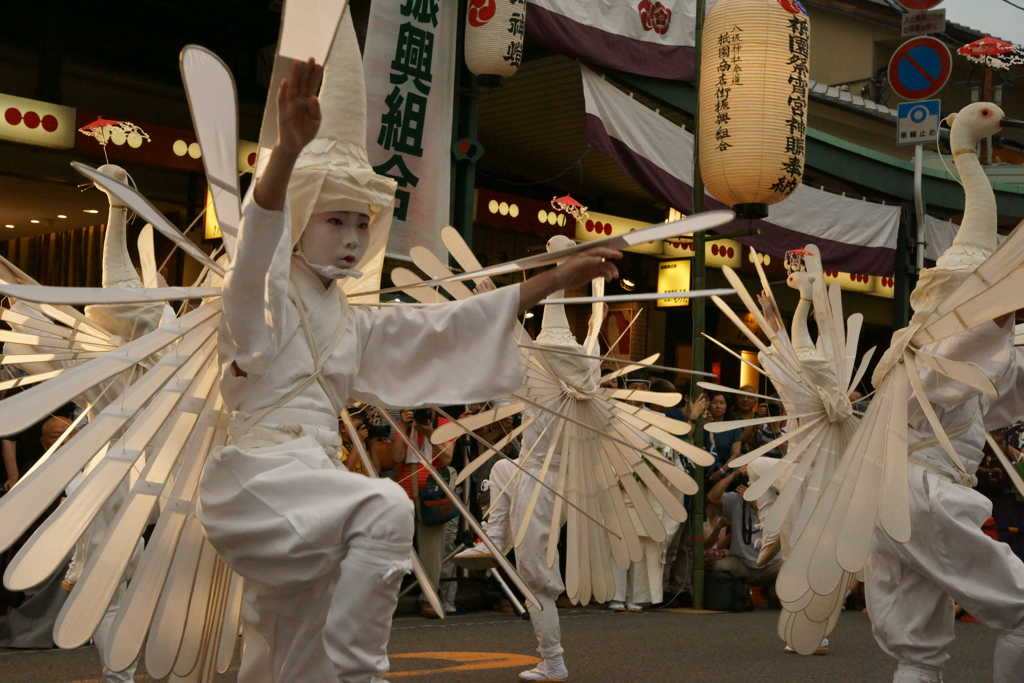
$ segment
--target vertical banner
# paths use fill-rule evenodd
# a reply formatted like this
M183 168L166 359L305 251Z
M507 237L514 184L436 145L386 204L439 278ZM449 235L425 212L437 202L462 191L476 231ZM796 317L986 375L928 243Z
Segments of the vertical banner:
M439 230L450 221L450 182L454 77L458 12L458 3L438 0L373 0L364 51L364 65L367 93L367 153L375 172L395 179L398 184L388 255L407 259L411 246L424 246L440 256L445 253Z

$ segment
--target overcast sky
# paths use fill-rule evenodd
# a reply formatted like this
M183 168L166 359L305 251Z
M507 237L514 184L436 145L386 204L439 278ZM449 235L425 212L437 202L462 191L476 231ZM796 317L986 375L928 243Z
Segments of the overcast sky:
M945 9L948 20L971 27L977 30L1024 46L1024 11L1015 8L1002 0L945 0L935 9ZM1024 0L1013 0L1014 4L1024 7Z

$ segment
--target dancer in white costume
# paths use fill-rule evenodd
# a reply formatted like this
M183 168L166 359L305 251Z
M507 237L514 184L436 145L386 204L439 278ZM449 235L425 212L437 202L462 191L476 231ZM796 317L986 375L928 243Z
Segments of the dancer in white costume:
M1009 313L1024 307L1024 230L1019 229L995 250L996 208L991 187L975 156L975 144L1007 124L1002 111L991 103L974 103L956 115L950 140L966 191L966 211L957 239L933 269L925 270L910 300L915 312L909 326L897 332L874 372L875 395L799 534L795 535L776 585L780 600L794 610L780 622L780 635L800 653L815 650L823 631L834 623L851 575L865 571L870 615L879 645L899 661L894 679L897 683L937 683L953 633L953 598L982 621L1002 630L995 656L995 680L1000 683L1018 680L1024 661L1024 565L1004 546L984 536L979 526L991 510L987 501L969 488L981 456L986 428L1009 424L1024 408L1019 359L1014 354ZM762 477L756 484L767 489L773 477ZM752 486L748 495L755 498L763 494Z
M742 496L757 506L763 535L757 564L763 566L781 549L782 557L787 558L805 530L838 466L859 422L848 398L851 388L859 383L875 351L871 349L857 363L857 344L863 317L857 313L844 320L838 283L826 288L819 250L813 245L787 254L788 285L801 293L788 334L781 321L779 310L764 273L755 259L763 289L758 307L733 270L726 268L725 273L771 342L765 346L721 299L713 300L759 349L760 370L770 379L780 398L757 396L766 401L782 401L786 415L710 424L705 429L716 431L785 421L786 429L781 436L729 463L733 467L747 466L750 484ZM812 584L806 576L784 562L776 582L782 607L778 630L788 647L802 654L827 652L827 636L833 630L850 582L850 575L843 572L833 557L834 583ZM811 338L807 320L813 308L817 325L818 339ZM784 458L769 458L763 454L785 445ZM715 385L700 383L715 390L747 393Z
M338 448L337 416L350 396L384 405L410 406L484 401L517 388L522 379L513 333L517 315L557 288L617 274L610 261L619 254L604 249L573 258L563 266L514 287L503 288L466 301L428 309L352 310L334 281L353 274L378 226L368 217L390 212L395 182L372 173L360 141L364 133L362 70L350 17L343 17L327 66L322 94L325 117L320 125L314 66L296 66L278 98L279 138L245 208L234 266L224 288L224 324L220 336L221 388L233 418L229 430L232 443L208 462L201 487L202 520L210 541L231 567L247 579L244 612L247 647L257 649L244 655L241 680L372 680L387 671L386 645L401 575L409 569L413 517L407 496L391 481L361 477L334 466L332 459ZM321 181L319 195L307 194L315 179Z
M866 572L866 597L875 637L882 649L898 661L893 683L930 683L942 680L942 667L949 657L947 650L954 637L954 601L987 626L1001 631L994 653L994 682L1020 681L1024 671L1024 565L1005 544L994 541L980 530L983 522L991 513L991 502L972 488L988 431L1007 426L1024 414L1024 353L1015 347L1012 314L977 324L967 331L920 346L920 351L941 360L971 363L980 382L991 381L990 392L945 378L938 363L921 369L918 380L934 413L924 404L910 404L908 437L911 535L909 541L900 543L878 529ZM894 347L929 321L960 284L976 279L986 286L981 270L996 250L996 207L993 192L975 153L977 142L1005 124L1002 110L989 103L975 103L953 116L950 144L968 198L964 219L952 246L945 251L934 268L924 270L910 300L915 313L908 327L896 333ZM895 367L892 349L881 361L874 378L877 387ZM994 313L1022 306L1024 294L1019 290ZM1010 241L1020 241L1022 231L1019 227ZM985 301L976 302L984 313ZM1019 271L1020 263L1010 265Z
M565 589L557 556L551 565L546 559L556 498L545 490L537 499L522 542L516 549L516 567L523 579L539 598L542 610L530 609L529 614L538 644L538 652L543 660L538 666L519 675L520 680L543 681L567 680L568 674L564 661L556 599ZM502 457L493 466L487 480L491 498L484 529L496 546L503 549L511 547L516 532L523 523L536 480L521 475L511 461ZM555 450L544 470L545 456L558 439L557 428L552 428L557 416L527 408L523 418L531 422L523 432L521 453L526 454L520 465L553 490L558 486L561 454ZM551 366L566 385L582 392L594 392L600 377L600 361L597 357L552 356L548 357ZM537 344L560 347L583 354L585 348L577 342L571 331L562 304L549 304L544 307L541 331L536 340ZM457 561L489 554L481 544L456 556ZM548 247L558 245L558 238L552 238Z
M497 451L509 437L522 433L521 457L515 462L502 458L491 469L488 486L492 500L484 530L498 548L515 548L518 571L544 608L529 611L542 661L536 668L520 673L522 681L559 681L567 679L555 599L565 590L574 602L609 601L615 596L614 568L623 568L642 558L641 534L664 541L666 529L654 509L663 507L676 522L685 519L680 493L692 493L696 486L685 472L652 446L652 442L674 446L708 465L711 457L671 435L686 432L686 424L614 398L674 405L682 398L678 393L602 389L601 358L594 354L604 310L598 305L591 318L588 337L582 345L575 339L561 304L546 304L540 334L529 348L527 380L512 404L497 409L492 416L474 416L473 426L503 415L523 412L523 425L478 458L459 475L464 478ZM468 564L487 560L491 554L480 543L457 556L455 560ZM560 574L558 543L563 520L567 522L566 582ZM637 526L616 480L622 483L640 514ZM612 379L654 361L647 359L611 373ZM548 242L549 252L572 243L566 237L556 237ZM434 439L445 438L461 425L452 424Z

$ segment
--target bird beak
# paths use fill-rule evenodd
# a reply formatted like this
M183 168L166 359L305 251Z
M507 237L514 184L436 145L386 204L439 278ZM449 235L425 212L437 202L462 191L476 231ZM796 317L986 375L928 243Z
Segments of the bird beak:
M1005 118L1001 121L1001 126L1005 128L1007 127L1018 128L1024 128L1024 121L1020 120L1016 120Z

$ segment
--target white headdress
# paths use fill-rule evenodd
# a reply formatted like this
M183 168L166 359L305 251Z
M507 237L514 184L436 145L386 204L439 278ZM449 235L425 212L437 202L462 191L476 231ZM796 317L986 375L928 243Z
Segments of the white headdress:
M370 218L369 232L370 240L365 256L356 266L363 277L344 280L344 289L349 292L375 289L379 286L384 254L390 232L396 183L393 179L377 174L369 163L366 150L366 93L362 61L350 13L347 8L339 23L325 66L323 81L319 95L322 121L316 138L303 149L292 172L287 193L293 244L297 244L311 216L330 211L353 211L367 214ZM276 92L290 62L279 55L276 60L261 133L260 146L263 151L273 147L277 132Z

